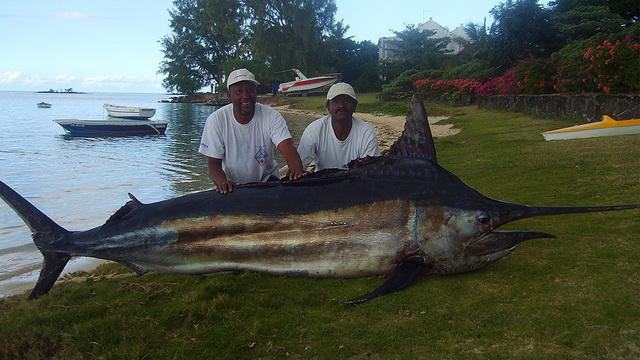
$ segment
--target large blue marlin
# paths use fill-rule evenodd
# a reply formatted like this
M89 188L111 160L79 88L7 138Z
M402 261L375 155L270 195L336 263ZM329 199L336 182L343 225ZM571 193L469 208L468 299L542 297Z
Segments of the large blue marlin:
M46 294L52 287L68 261L76 255L111 260L126 265L140 275L150 270L187 274L209 274L250 271L281 275L332 278L350 278L392 274L379 288L347 303L359 303L402 289L419 273L450 274L473 271L508 255L524 240L554 236L546 233L522 231L495 231L499 226L515 220L535 216L630 209L640 207L636 205L583 207L543 207L519 205L490 199L467 186L457 177L437 164L435 149L423 103L414 96L403 133L384 156L355 160L346 171L322 172L294 181L239 185L227 196L208 190L150 204L143 204L134 197L101 226L85 231L68 231L57 224L5 184L0 182L0 195L22 218L32 231L34 242L44 257L44 265L30 299Z

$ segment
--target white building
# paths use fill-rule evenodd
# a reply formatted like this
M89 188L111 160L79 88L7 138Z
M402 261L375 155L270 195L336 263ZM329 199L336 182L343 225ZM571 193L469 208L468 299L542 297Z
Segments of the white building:
M429 37L435 39L437 38L450 37L451 40L445 49L452 50L451 54L457 54L462 50L462 46L453 41L453 38L458 37L463 38L468 40L469 38L466 33L462 24L452 31L449 30L448 27L443 27L431 18L426 22L418 25L417 29L420 31L428 30L435 31L435 34ZM383 37L378 40L379 56L379 60L385 60L391 57L394 54L389 50L393 48L392 42L400 39L397 37Z

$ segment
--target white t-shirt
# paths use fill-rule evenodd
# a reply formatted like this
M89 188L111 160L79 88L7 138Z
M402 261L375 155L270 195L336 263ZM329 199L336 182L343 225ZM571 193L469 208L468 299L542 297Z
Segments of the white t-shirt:
M354 117L351 130L347 138L343 141L337 139L331 125L331 115L326 115L308 125L304 131L299 144L298 151L305 169L313 161L316 163L316 171L328 168L341 168L346 169L348 163L352 160L368 156L379 156L380 152L377 137L373 127L361 119Z
M271 175L278 176L278 164L274 157L274 150L281 141L292 138L284 119L280 113L270 107L256 103L255 113L251 121L246 124L241 124L236 121L233 114L233 104L228 104L215 111L207 118L199 148L199 152L209 157L222 159L222 167L228 179L237 183L258 182L265 182Z

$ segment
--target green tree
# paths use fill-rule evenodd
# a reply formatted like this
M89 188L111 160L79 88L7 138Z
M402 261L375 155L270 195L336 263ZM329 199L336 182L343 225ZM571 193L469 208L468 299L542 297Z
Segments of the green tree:
M353 82L354 87L361 92L379 91L382 82L379 75L379 51L378 46L370 41L363 41L358 43L358 44L354 61L357 69L358 75ZM335 67L339 69L341 67Z
M355 42L352 38L346 38L344 37L349 27L343 25L342 20L336 24L333 32L329 38L325 41L323 50L327 57L327 63L332 70L339 70L342 76L342 80L353 85L356 91L360 92L379 91L381 82L378 75L378 47L370 41Z
M242 25L246 16L244 10L237 1L229 0L174 0L174 9L169 11L172 35L163 37L160 41L164 55L159 72L166 75L162 86L171 91L176 90L183 93L189 93L194 92L207 85L222 85L224 73L223 65L232 59L241 59L247 57L245 46L246 40L242 31Z
M335 28L334 15L337 9L334 0L304 0L290 1L268 0L245 0L250 13L249 36L249 42L254 59L269 66L274 72L295 67L300 69L307 73L312 74L327 70L322 44Z
M469 60L479 59L483 60L487 60L490 52L490 36L486 24L486 18L485 23L482 25L470 22L464 26L464 30L468 38L459 37L455 37L451 40L462 46L462 49L459 54L460 56Z
M627 27L640 20L640 2L636 0L557 0L549 2L549 5L554 12L560 14L573 11L578 8L583 7L598 7L603 6L608 8L613 13L618 15L624 20L623 23Z
M451 66L447 69L443 75L443 79L459 79L463 78L470 79L485 79L493 77L497 75L496 71L490 64L488 60L490 56L492 43L486 24L486 18L484 24L467 23L464 28L467 38L457 37L451 39L463 48L459 53L452 57Z
M550 10L541 7L536 0L509 0L496 6L490 11L494 19L490 32L493 51L490 56L490 61L492 65L506 70L509 66L519 60L531 57L547 57L561 47L557 39L556 30L552 25Z
M450 51L446 49L450 39L449 37L437 38L430 38L437 33L432 30L426 30L422 31L412 24L409 24L404 31L393 31L397 39L389 41L391 46L389 51L393 56L381 64L381 71L384 78L392 79L408 70L427 70L440 68L444 63L446 59L442 56Z
M588 39L597 34L601 33L610 34L618 32L626 21L621 16L612 12L608 6L579 6L568 11L560 13L555 13L553 20L564 43L568 44L576 41Z
M271 78L276 71L293 67L312 73L322 70L326 65L322 44L335 26L334 15L336 8L334 0L300 0L292 1L270 0L173 0L174 9L170 10L172 35L163 37L160 42L165 56L158 72L165 74L164 87L171 91L175 90L186 93L196 91L205 85L224 87L224 77L231 69L243 66L250 67L259 78Z

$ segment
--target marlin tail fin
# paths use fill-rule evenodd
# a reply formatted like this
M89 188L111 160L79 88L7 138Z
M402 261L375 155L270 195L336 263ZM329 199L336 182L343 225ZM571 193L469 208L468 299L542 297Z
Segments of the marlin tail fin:
M50 290L60 274L72 256L66 251L60 249L68 242L71 236L71 232L60 226L39 210L27 200L0 180L0 197L18 214L31 230L34 243L42 253L44 257L43 267L35 287L28 298L33 299L45 294Z

